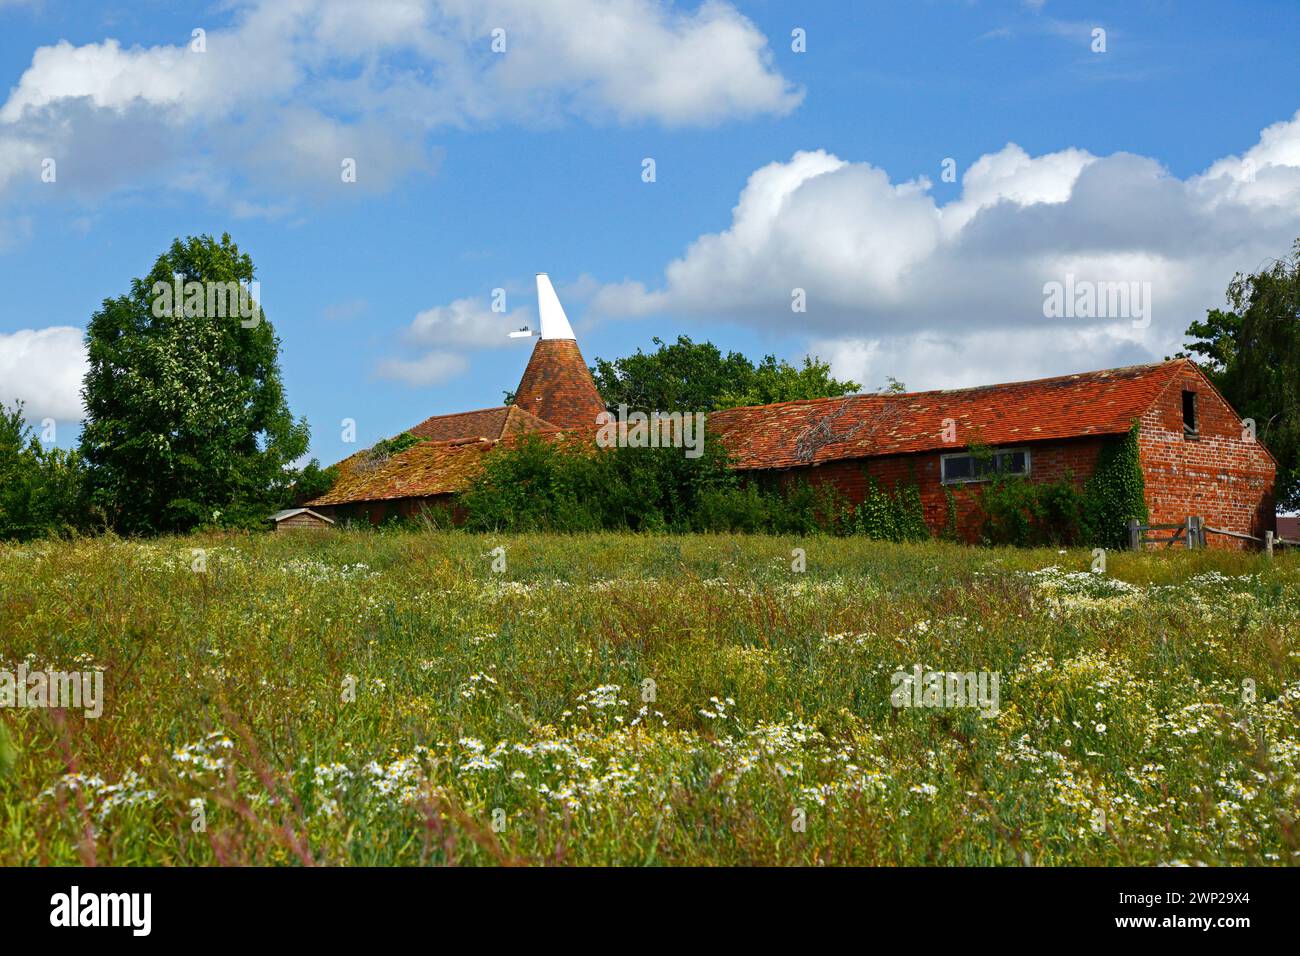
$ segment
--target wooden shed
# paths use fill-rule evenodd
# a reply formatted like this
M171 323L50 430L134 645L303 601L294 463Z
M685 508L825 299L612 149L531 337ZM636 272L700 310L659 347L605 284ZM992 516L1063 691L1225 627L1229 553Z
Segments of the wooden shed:
M307 530L328 530L335 524L334 520L305 507L281 510L270 516L270 520L274 523L276 532Z

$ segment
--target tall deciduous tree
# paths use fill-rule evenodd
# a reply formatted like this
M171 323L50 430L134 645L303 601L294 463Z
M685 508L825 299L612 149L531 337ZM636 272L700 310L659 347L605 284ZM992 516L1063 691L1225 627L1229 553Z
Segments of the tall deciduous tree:
M278 363L279 339L251 295L256 291L254 263L225 235L218 241L207 235L174 241L145 277L132 280L129 294L105 300L88 327L89 368L82 391L87 414L80 447L89 464L91 495L118 529L127 533L183 532L201 524L254 525L287 498L293 475L286 467L305 453L309 436L305 420L295 421L287 406Z
M648 354L639 350L633 355L613 360L597 359L592 373L601 395L612 409L623 403L632 409L647 411L709 411L738 406L811 398L832 397L856 392L860 387L856 382L835 380L830 374L829 364L807 356L800 368L769 355L756 364L737 351L724 355L710 342L695 343L688 336L680 336L671 345L655 337L656 350Z
M1300 239L1296 240L1289 258L1276 261L1252 275L1237 274L1227 289L1228 308L1209 310L1205 321L1193 322L1186 334L1194 340L1187 348L1198 356L1203 368L1238 413L1256 421L1257 437L1278 460L1277 497L1279 505L1292 509L1300 508Z

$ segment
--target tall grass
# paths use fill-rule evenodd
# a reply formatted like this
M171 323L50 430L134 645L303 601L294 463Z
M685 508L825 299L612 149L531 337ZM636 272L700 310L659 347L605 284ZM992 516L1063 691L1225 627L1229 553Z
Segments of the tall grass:
M0 668L104 669L107 700L102 718L51 710L0 709L0 864L1082 864L1293 864L1300 860L1296 823L1300 734L1300 561L1221 552L1109 555L1106 574L1090 574L1087 552L980 550L939 543L887 544L852 538L483 535L449 532L343 532L317 536L202 536L141 542L104 538L0 548ZM1001 710L894 708L891 675L919 663L929 670L998 672ZM806 572L792 571L792 548L806 549ZM192 571L196 548L205 550L206 571Z

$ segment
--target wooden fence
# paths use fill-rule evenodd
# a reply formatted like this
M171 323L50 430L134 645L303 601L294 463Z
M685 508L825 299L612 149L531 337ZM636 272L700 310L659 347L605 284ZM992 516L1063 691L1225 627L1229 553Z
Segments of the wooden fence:
M1182 524L1143 524L1131 518L1128 525L1130 550L1139 551L1147 544L1164 544L1166 548L1171 548L1177 543L1182 542L1188 550L1204 549L1207 545L1207 535L1213 534L1256 543L1271 557L1276 547L1300 547L1300 542L1279 537L1272 531L1265 531L1263 538L1208 526L1200 516L1188 516ZM1154 537L1147 535L1151 531L1171 532L1167 537Z

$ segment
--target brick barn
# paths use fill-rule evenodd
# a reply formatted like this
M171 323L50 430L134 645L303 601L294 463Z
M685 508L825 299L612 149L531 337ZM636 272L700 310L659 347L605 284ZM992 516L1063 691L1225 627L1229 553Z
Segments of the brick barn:
M979 531L978 488L989 465L971 454L970 445L980 444L993 451L993 468L1038 482L1068 479L1082 489L1106 443L1123 440L1135 424L1151 524L1169 524L1199 514L1210 526L1257 536L1274 528L1274 460L1264 447L1251 439L1238 416L1193 362L1182 360L977 388L894 394L872 394L730 409L708 415L708 440L724 443L736 469L765 481L830 482L854 504L865 495L869 476L887 490L904 480L918 483L928 526L937 534L948 523L948 491L953 494L960 536L973 541ZM407 430L418 443L390 453L364 449L340 463L340 477L330 492L305 504L331 520L380 522L392 516L410 517L440 505L454 521L456 495L470 485L488 451L528 431L551 436L595 433L597 415L605 409L549 278L538 274L539 336L511 405L431 417ZM1213 547L1240 544L1212 535Z
M1198 514L1212 527L1258 536L1274 527L1273 483L1276 465L1271 455L1247 433L1240 418L1192 361L1182 360L976 388L912 393L863 395L724 410L709 416L710 431L730 450L735 467L748 472L831 483L853 502L862 500L870 477L887 490L902 480L918 483L927 525L938 534L948 519L947 491L952 491L960 536L971 541L977 537L980 518L977 508L981 464L969 450L972 443L989 447L998 470L1043 482L1067 479L1081 490L1106 443L1122 440L1135 424L1150 524L1170 524ZM1225 538L1210 536L1212 546L1238 546Z

